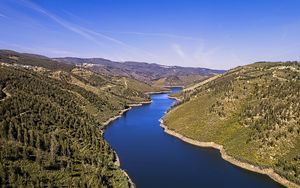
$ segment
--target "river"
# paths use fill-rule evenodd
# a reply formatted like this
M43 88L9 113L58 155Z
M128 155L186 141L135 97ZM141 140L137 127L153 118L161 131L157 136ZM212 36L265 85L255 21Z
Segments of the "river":
M104 133L104 137L116 152L120 158L121 166L129 175L138 188L188 188L211 187L233 187L250 188L257 187L269 188L283 187L280 185L267 176L248 171L235 166L222 159L218 150L207 148L202 148L188 144L176 138L165 133L160 126L159 120L164 114L175 102L173 99L169 99L167 94L155 94L151 95L152 103L133 108L125 113L118 119L110 123ZM178 92L181 88L172 88L172 92Z

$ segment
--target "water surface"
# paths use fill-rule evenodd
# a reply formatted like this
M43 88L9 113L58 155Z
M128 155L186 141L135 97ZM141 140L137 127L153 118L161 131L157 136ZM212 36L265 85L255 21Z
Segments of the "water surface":
M188 144L176 138L165 133L160 126L159 120L169 108L173 105L175 101L168 98L168 94L156 94L151 96L153 103L134 108L127 112L120 118L111 123L106 130L104 136L108 142L117 153L121 162L121 168L127 171L129 175L138 188L178 188L221 187L235 187L250 188L257 187L269 188L283 187L267 176L248 171L235 166L222 159L218 150L207 148L202 148ZM181 88L172 88L172 92L178 92Z

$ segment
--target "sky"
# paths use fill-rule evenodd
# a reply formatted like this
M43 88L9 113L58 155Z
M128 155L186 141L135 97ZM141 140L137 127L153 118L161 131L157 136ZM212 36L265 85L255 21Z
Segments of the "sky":
M99 57L119 61L139 61L162 64L220 69L228 69L258 61L287 61L300 60L300 0L87 0L0 0L0 49L8 49L22 52L35 53L52 57L63 57L67 56L82 57Z

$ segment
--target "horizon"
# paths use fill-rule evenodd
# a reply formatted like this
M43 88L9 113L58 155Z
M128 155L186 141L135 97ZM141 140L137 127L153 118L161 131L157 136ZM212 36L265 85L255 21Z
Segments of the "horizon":
M99 57L82 57L70 56L52 57L46 55L40 54L30 53L26 52L22 52L9 49L0 49L0 51L10 51L19 53L23 54L36 55L44 56L44 57L52 59L66 58L70 58L87 59L101 59L117 63L131 63L129 62L138 63L155 64L161 66L173 67L190 68L194 68L207 69L219 71L228 71L235 68L246 65L249 65L257 63L288 63L295 62L299 63L300 61L262 61L258 61L242 65L238 65L234 67L232 67L228 69L219 69L203 67L191 66L170 65L161 64L153 62L137 61L132 60L120 61L115 61L110 59ZM94 63L89 63L92 64Z
M32 1L2 0L0 4L0 32L1 36L0 43L0 48L22 52L43 55L51 58L66 57L91 58L101 58L121 62L130 61L152 63L170 66L193 67L226 70L243 65L261 61L300 61L300 38L298 34L300 29L300 16L298 12L300 1L292 0L272 0L235 2L230 0L224 1L219 0L213 1L172 1L168 0L160 1L111 1L107 0L83 2L79 1L44 1L40 0Z

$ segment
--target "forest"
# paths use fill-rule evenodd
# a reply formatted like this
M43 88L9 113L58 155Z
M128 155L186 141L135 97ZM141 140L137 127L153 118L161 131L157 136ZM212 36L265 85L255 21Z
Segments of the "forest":
M83 68L66 65L46 59L36 56L13 53L9 51L0 55L0 167L0 186L9 187L131 187L128 178L116 163L116 156L112 149L102 137L104 122L116 115L131 104L149 100L145 92L157 89L135 80L119 77L110 77L92 72Z

